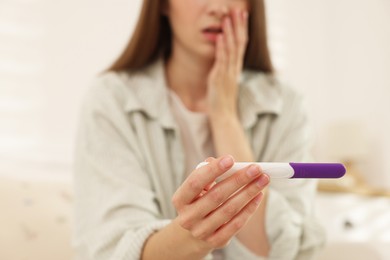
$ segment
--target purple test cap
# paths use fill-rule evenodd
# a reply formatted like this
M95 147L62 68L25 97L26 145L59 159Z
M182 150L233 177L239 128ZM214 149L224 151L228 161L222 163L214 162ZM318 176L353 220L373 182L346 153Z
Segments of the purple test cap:
M294 175L290 178L340 178L344 176L346 172L346 169L344 165L340 163L289 163L294 170Z

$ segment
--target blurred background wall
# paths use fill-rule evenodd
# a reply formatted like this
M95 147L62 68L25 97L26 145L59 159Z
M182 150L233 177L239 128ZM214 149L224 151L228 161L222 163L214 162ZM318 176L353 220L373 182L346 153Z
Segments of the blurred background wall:
M318 160L339 160L343 157L358 160L360 168L368 181L374 185L390 187L390 135L390 128L390 2L386 0L300 0L294 1L274 0L268 1L270 9L271 35L275 40L273 47L276 57L276 64L280 69L280 74L288 82L305 94L309 113L313 123L315 139L314 152ZM329 132L340 132L331 136Z
M70 185L71 181L72 153L80 103L89 83L95 75L106 68L119 55L132 33L142 0L74 0L60 1L38 0L1 0L0 7L0 209L8 213L0 215L0 226L13 222L18 223L17 227L7 224L0 234L0 240L4 250L12 239L26 242L39 238L40 231L34 229L35 222L46 223L43 234L62 233L62 243L69 243L72 193ZM268 11L270 44L276 68L281 79L304 94L306 98L306 105L313 127L313 153L318 161L352 161L367 183L375 187L390 189L390 90L390 0L266 0ZM389 201L383 198L376 200L336 195L336 197L322 197L319 201L321 217L330 227L340 227L330 230L330 240L346 241L352 237L369 238L367 231L390 228ZM359 230L360 237L353 233L345 233L341 226L353 225L355 220L371 230ZM375 229L367 224L373 222L374 216L380 216L382 221L376 222ZM333 212L339 212L348 207L358 211L349 210L337 217ZM69 254L65 253L55 259L69 259ZM38 244L43 248L48 247L44 239ZM7 259L4 252L0 248L0 259ZM390 236L384 236L382 241L390 243ZM349 252L354 252L357 248L355 244ZM14 231L21 231L20 238ZM364 212L372 212L367 217ZM325 221L331 218L336 222ZM336 200L342 204L335 205Z
M54 1L42 0L1 0L0 5L0 132L0 161L1 169L12 174L24 175L50 168L51 174L69 175L72 159L72 151L79 107L83 94L94 75L106 68L121 51L131 34L139 11L140 1L128 0L95 1L83 0Z

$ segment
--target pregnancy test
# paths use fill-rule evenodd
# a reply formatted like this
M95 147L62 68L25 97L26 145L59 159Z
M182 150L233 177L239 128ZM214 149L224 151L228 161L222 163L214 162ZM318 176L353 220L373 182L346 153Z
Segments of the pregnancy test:
M263 162L236 162L232 167L217 179L217 182L222 180L230 176L237 171L252 164L259 165L263 173L267 174L271 178L279 179L294 178L340 178L345 175L346 169L344 165L340 163L285 163ZM208 164L208 162L203 162L197 165L196 169Z

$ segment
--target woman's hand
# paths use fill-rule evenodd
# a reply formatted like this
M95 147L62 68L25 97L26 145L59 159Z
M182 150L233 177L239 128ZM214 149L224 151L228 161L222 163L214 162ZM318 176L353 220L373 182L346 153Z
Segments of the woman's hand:
M198 241L203 250L211 250L224 247L237 232L245 225L248 220L254 213L259 205L262 198L262 191L269 182L268 176L260 173L260 169L257 165L252 165L237 172L228 178L216 184L215 179L232 167L234 161L231 156L224 156L217 159L211 158L208 159L209 164L193 171L178 189L173 196L172 201L177 211L178 215L174 221L183 228L189 231L193 238Z
M216 56L214 65L211 70L208 79L208 100L209 114L210 118L229 117L233 116L238 118L237 111L238 81L243 65L244 57L248 38L247 34L248 20L248 16L247 11L234 10L231 15L224 18L222 27L223 29L223 33L218 35L216 47Z

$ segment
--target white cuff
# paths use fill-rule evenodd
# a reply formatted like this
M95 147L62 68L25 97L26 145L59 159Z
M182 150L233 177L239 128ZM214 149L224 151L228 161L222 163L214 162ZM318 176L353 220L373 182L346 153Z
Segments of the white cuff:
M155 221L134 231L129 233L129 238L126 233L125 236L117 247L119 250L116 251L113 259L141 259L141 256L145 241L149 238L150 235L159 230L163 228L171 222L170 218L162 220Z
M265 260L266 258L259 256L258 256L253 253L248 249L235 237L233 237L228 246L224 248L224 250L225 260L235 260L239 259L252 260Z

